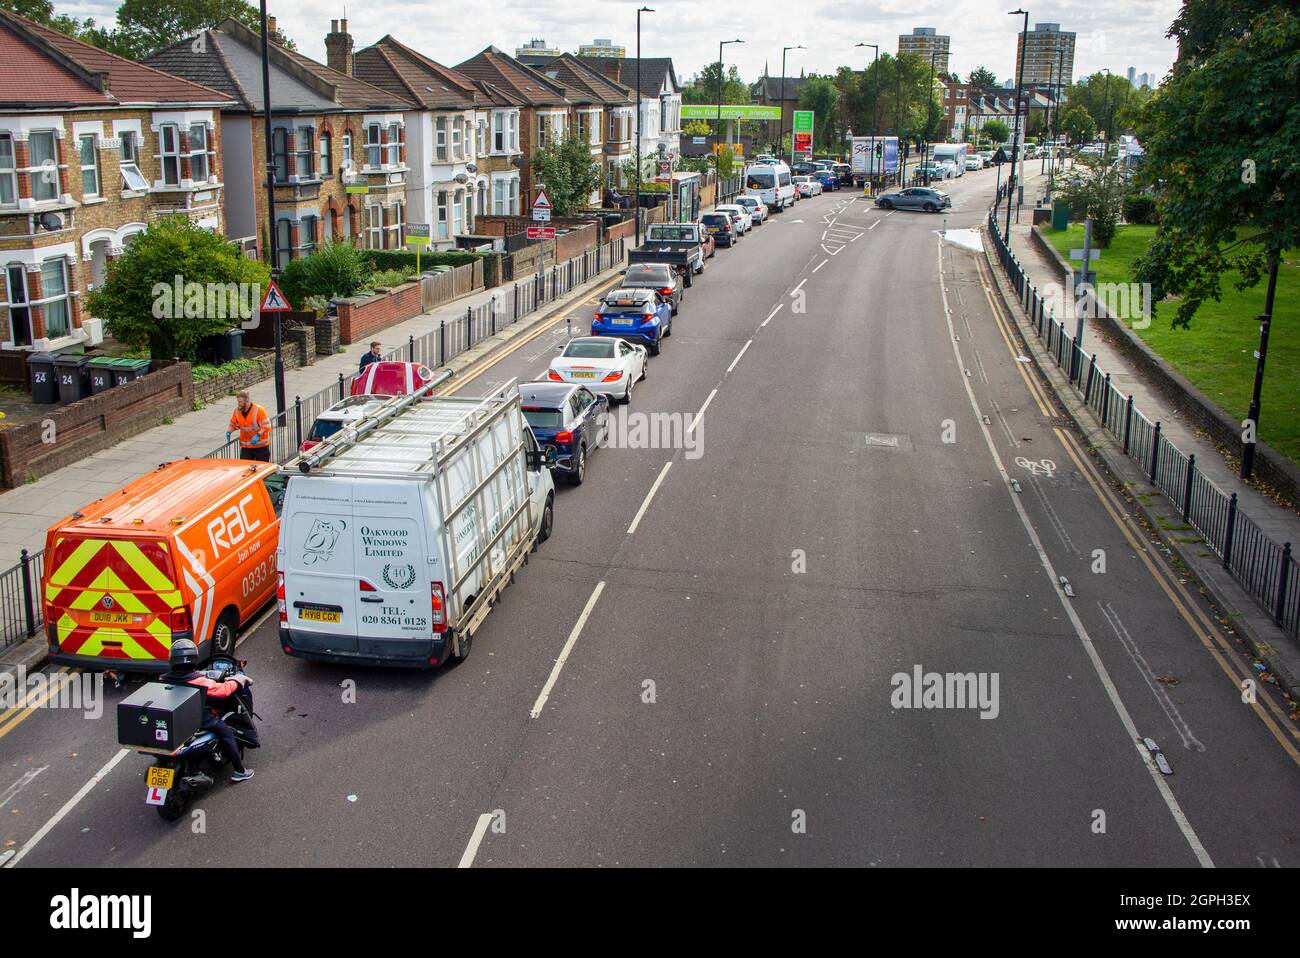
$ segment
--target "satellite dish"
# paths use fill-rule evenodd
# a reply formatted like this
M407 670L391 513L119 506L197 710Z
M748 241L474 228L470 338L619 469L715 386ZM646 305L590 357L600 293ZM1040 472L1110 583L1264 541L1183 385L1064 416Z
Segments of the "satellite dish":
M457 183L463 184L467 182L468 178L467 174L462 172L463 173L458 173L453 177Z
M64 225L64 221L62 216L55 212L46 212L41 215L40 220L40 224L42 228L48 231L57 231L63 229Z
M476 163L467 163L465 168L468 173L476 173L478 169Z

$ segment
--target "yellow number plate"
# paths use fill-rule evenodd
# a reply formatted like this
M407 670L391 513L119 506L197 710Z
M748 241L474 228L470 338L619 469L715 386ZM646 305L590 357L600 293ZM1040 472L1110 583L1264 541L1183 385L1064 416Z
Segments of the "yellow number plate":
M152 766L147 770L146 779L146 784L152 788L171 789L174 780L175 770L158 766Z
M592 372L573 372L572 375L574 379L593 379L596 377L596 373Z
M336 624L341 622L341 612L310 609L299 609L301 620Z
M130 623L131 619L130 614L122 612L101 612L95 611L90 614L91 623L101 624L120 625Z

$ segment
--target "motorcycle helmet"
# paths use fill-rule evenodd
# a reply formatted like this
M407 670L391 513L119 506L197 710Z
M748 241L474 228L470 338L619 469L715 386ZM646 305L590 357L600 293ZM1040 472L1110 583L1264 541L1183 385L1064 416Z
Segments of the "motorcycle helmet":
M197 647L194 642L188 639L179 639L172 643L169 658L170 669L177 672L191 670L197 666L199 657Z

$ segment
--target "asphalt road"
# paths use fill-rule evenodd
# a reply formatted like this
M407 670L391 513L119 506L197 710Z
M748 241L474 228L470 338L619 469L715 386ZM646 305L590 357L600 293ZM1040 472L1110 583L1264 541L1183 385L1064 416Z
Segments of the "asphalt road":
M114 690L101 720L57 710L0 713L0 853L19 865L883 865L1297 865L1298 738L1271 690L1244 704L1238 683L1251 674L1249 661L1135 523L1032 376L994 294L984 258L939 239L938 229L981 225L996 175L990 169L948 184L955 206L946 216L879 211L849 190L805 201L718 255L686 297L672 335L634 395L631 413L666 413L697 425L688 448L604 448L592 457L587 484L559 490L555 533L506 592L465 664L428 674L311 665L281 655L271 619L244 633L266 747L248 757L256 779L202 797L202 819L167 825L143 804L145 759L115 747ZM895 675L922 672L981 674L998 694L983 708L894 708ZM460 386L468 393L541 374L565 335L563 321ZM1137 738L1158 742L1174 774L1163 775ZM574 331L585 331L589 303L572 313Z

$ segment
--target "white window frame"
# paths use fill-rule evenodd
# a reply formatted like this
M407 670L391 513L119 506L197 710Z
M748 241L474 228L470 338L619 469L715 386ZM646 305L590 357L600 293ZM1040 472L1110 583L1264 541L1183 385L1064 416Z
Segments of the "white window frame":
M400 166L401 161L400 154L401 132L402 127L400 123L390 122L386 128L388 138L385 143L385 149L387 156L387 165L394 167Z
M310 180L314 178L313 162L316 149L314 128L309 125L304 125L293 128L294 141L292 174L300 181Z
M69 286L70 273L66 257L60 256L41 261L41 299L28 302L29 307L40 306L45 320L46 339L57 339L70 335L72 330L72 319L69 299L71 294ZM61 293L54 295L47 295L45 282L46 276L45 267L55 262L60 268L63 288ZM53 334L49 320L49 304L61 303L63 308L63 328L57 335Z
M509 153L519 153L519 113L516 111L509 111L508 115L509 141Z
M165 123L160 125L158 134L160 171L163 186L180 186L181 176L180 129L177 123ZM168 166L169 160L174 166L174 181L168 178ZM167 143L169 132L172 142L171 150L167 148Z
M342 136L342 161L341 168L349 172L353 169L352 136L351 132L345 130Z
M382 165L383 155L383 124L375 121L366 125L366 167L372 169L377 169Z
M476 117L476 156L480 157L488 155L488 135L489 125L486 117Z
M333 176L333 165L332 152L333 138L332 133L326 130L321 132L317 138L318 166L318 174L320 178Z
M5 131L0 131L0 143L8 143L7 159L0 159L0 207L16 207L18 203L18 183L16 161L16 147L12 133ZM4 188L7 184L9 200L4 199L5 195ZM0 152L0 158L5 155Z
M101 197L101 180L98 154L97 135L92 133L86 133L78 136L77 148L83 198L95 199ZM90 175L92 188L87 190L87 174ZM89 144L89 163L86 162L86 149Z
M30 345L34 337L31 307L27 285L26 266L21 263L4 263L0 268L5 278L4 285L6 291L10 341L17 345ZM14 327L14 314L17 309L25 313L27 321L27 342L20 343ZM16 287L13 278L15 271L18 277L18 283Z
M404 245L405 238L404 233L405 222L404 217L404 205L403 201L396 201L391 208L391 216L385 218L386 225L382 228L385 233L391 233L395 236L393 243L384 247L391 249L401 249Z
M371 249L384 249L383 242L384 219L382 206L377 204L367 207L367 246Z
M519 177L511 177L508 179L509 197L509 215L520 216L520 181Z
M451 130L451 155L455 161L463 161L465 157L464 150L464 120L463 116L458 116L452 119Z
M198 183L207 183L212 175L212 155L209 132L207 124L202 122L190 123L188 130L189 146L188 156L190 163L191 181ZM195 167L196 159L202 162L203 170L203 176L196 175ZM202 138L201 148L196 149L194 140L196 131Z
M26 168L29 175L32 193L32 200L36 203L57 201L60 197L61 191L61 185L57 175L58 168L60 164L60 139L55 130L32 130L29 134L29 165L32 157L31 142L38 136L49 136L52 144L52 157L54 161L53 168L56 174L51 196L42 197L37 195L37 182L44 182L43 165L30 165Z
M457 235L463 235L465 231L464 214L464 196L465 190L462 188L456 188L452 201L452 229L451 234L453 237Z
M448 149L447 116L436 116L434 124L434 145L436 162L448 162Z
M449 194L447 190L438 190L436 194L436 215L435 219L436 233L436 238L440 240L449 240L448 225L448 212Z
M507 150L508 144L508 137L505 111L497 110L492 113L491 152L494 155L504 154Z

